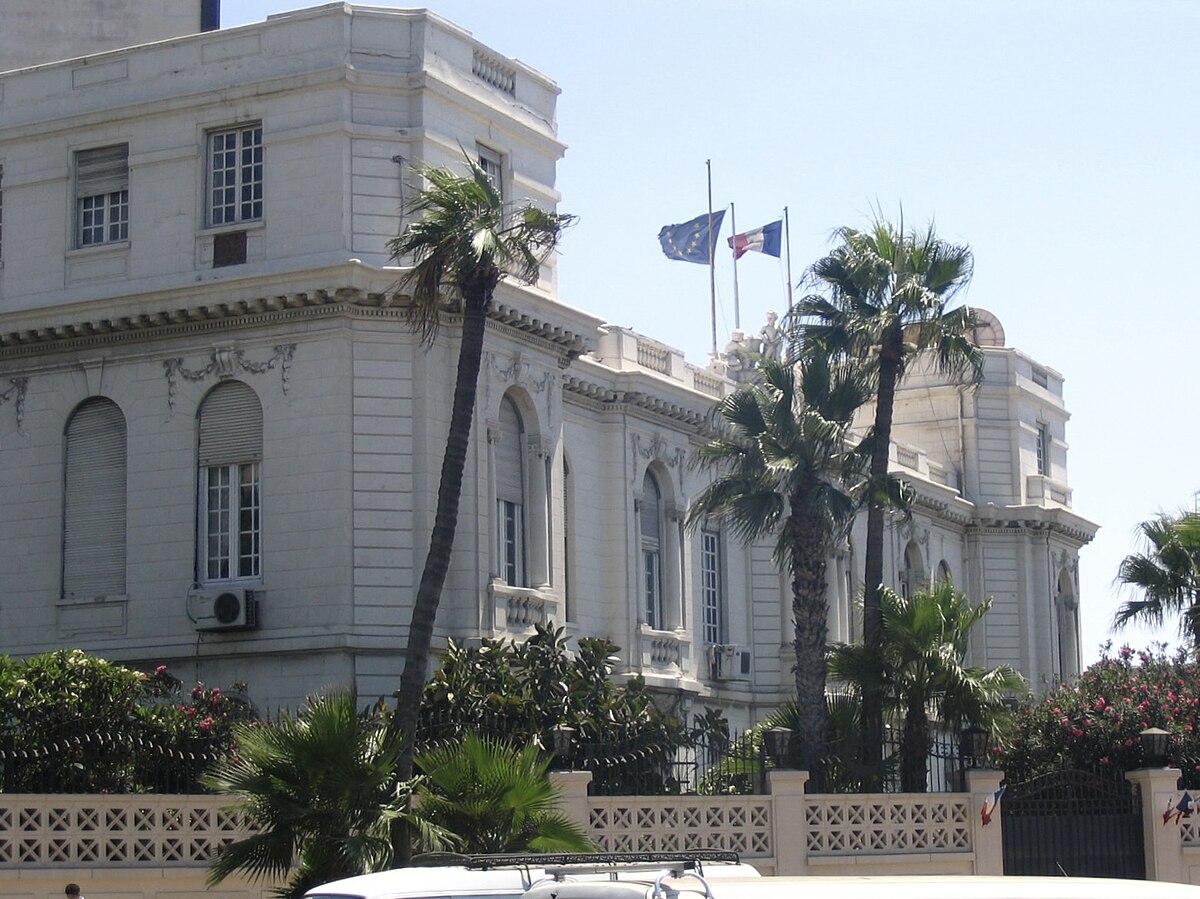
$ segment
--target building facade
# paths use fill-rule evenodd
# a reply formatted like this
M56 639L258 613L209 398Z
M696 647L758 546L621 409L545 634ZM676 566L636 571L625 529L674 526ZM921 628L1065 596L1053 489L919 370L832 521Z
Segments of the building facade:
M467 32L425 10L382 10L335 3L224 31L202 33L0 74L0 647L19 656L71 645L130 664L169 664L179 676L221 685L242 680L263 706L293 705L322 687L355 684L361 696L390 695L402 666L411 604L432 524L458 344L454 317L428 349L409 328L386 241L397 233L413 163L456 164L465 148L512 198L556 207L556 85L543 75L480 44ZM621 674L639 674L679 711L718 705L743 726L791 694L790 593L766 546L742 547L716 524L685 530L682 519L704 482L687 462L706 435L713 407L740 376L719 360L701 369L668 346L560 302L553 258L532 287L501 283L491 314L454 556L439 615L438 640L524 635L550 621L576 636L605 636L622 647ZM1096 528L1070 511L1061 376L1006 346L998 321L986 319L984 386L970 392L918 371L897 400L895 464L919 497L912 520L891 527L889 571L905 590L944 575L997 602L973 650L977 664L1013 663L1036 683L1079 670L1077 554ZM858 528L831 563L830 639L853 638L863 535Z

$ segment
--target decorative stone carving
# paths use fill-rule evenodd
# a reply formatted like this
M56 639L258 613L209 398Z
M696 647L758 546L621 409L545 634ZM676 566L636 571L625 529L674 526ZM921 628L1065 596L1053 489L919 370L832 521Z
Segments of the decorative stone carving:
M168 359L163 362L168 386L168 405L173 414L178 381L179 377L192 382L201 382L214 375L219 379L227 379L242 373L257 375L280 367L282 392L286 395L289 388L290 366L297 344L275 345L273 355L264 361L256 362L246 359L244 351L230 348L218 348L213 350L209 364L199 369L193 370L185 367L181 358Z
M14 410L18 433L24 435L23 422L25 407L25 397L29 381L29 377L10 378L10 387L0 394L0 407L11 400L14 404Z

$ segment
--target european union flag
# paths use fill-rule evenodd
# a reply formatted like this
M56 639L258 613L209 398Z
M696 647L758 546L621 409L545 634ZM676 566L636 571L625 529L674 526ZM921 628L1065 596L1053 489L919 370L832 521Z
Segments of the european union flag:
M711 260L710 249L716 242L723 221L724 209L710 214L706 213L682 224L664 226L659 233L659 238L664 254L670 259L703 264L709 264Z

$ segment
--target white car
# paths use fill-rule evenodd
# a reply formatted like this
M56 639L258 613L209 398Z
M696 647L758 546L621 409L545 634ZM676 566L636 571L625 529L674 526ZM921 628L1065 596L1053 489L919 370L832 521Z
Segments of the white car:
M667 875L650 882L590 883L544 883L532 886L521 899L1200 899L1200 887L1176 883L1079 877L961 876L957 875L831 876L774 876L751 879L716 879L692 875L678 878Z
M696 872L708 879L736 878L743 880L758 878L758 871L751 866L739 863L735 853L715 851L674 853L591 853L472 856L437 855L432 866L425 864L339 880L313 889L306 893L306 899L518 899L535 885L544 882L564 883L573 882L605 883L630 880L639 884L652 883L659 878Z

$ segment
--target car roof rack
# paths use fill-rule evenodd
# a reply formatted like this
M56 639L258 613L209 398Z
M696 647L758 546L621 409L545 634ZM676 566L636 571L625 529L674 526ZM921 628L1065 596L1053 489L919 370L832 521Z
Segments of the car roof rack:
M560 868L582 866L592 869L639 865L678 867L689 868L704 862L725 863L740 863L739 855L736 851L708 849L671 852L652 851L640 852L543 853L513 853L472 855L449 852L432 852L414 856L411 862L412 866L461 866L473 870L488 870L510 867Z

